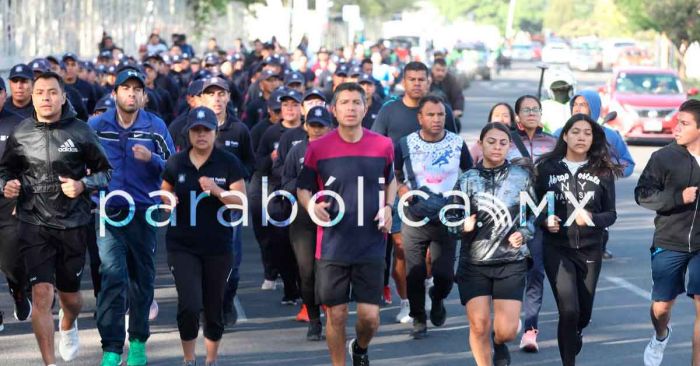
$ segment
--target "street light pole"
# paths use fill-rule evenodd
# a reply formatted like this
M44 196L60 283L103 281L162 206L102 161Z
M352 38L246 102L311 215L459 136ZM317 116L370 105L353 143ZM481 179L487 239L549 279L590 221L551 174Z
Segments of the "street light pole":
M506 39L511 39L513 36L513 26L515 9L517 0L510 0L509 7L506 29L505 31Z

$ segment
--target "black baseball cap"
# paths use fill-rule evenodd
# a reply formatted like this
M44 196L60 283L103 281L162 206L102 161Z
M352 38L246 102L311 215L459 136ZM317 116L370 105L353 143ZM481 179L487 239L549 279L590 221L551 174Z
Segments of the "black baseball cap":
M110 94L107 94L100 99L99 99L94 108L94 111L106 111L106 110L111 108L115 108L115 103Z
M134 67L125 68L118 73L115 83L114 87L115 91L119 86L123 84L127 81L131 79L135 79L141 83L142 87L145 87L145 82L143 74Z
M262 80L266 80L273 77L279 79L280 79L280 75L271 70L264 70L261 74L261 78Z
M305 124L314 124L314 123L323 125L325 127L330 127L332 124L332 119L330 114L326 108L322 106L315 106L309 110L306 116Z
M280 110L281 108L281 104L280 97L286 92L286 88L282 87L279 87L272 92L268 100L267 101L267 106L269 109L276 110Z
M74 61L79 62L80 60L75 53L69 52L67 52L62 56L61 61L65 62L65 61L70 59Z
M337 66L337 67L334 74L338 76L348 76L349 72L349 70L348 66L344 64L341 64Z
M195 108L190 111L187 117L188 126L188 130L198 126L202 126L210 130L217 130L218 122L215 113L209 108L200 106Z
M371 75L364 73L363 73L359 75L357 83L361 84L364 83L369 83L374 84L374 81Z
M10 72L9 76L9 80L17 79L21 79L32 80L33 76L32 69L28 65L24 64L18 64L13 66Z
M307 90L303 97L303 100L306 100L313 96L317 97L321 99L325 102L327 101L325 95L323 91L317 88L313 88L308 90Z
M147 61L151 59L156 59L162 62L164 61L163 57L160 54L156 53L148 53L143 59L143 61Z
M210 87L218 87L228 92L229 90L229 86L226 80L223 78L216 76L214 76L209 78L203 79L203 84L201 90L202 93L207 89Z
M187 95L192 97L200 95L202 91L203 81L204 80L193 80L189 85L187 89Z
M280 103L284 101L286 99L291 99L297 102L298 103L302 103L303 97L301 93L294 89L286 88L285 87L284 93L280 95L279 100L280 98Z
M284 81L284 86L288 86L292 84L297 83L304 85L306 81L304 75L299 72L295 71L291 71L285 76Z

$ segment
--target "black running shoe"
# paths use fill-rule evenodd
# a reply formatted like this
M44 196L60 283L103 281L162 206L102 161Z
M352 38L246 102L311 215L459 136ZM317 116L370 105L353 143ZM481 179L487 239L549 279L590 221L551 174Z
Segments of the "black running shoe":
M350 353L353 364L353 366L370 366L368 355L367 353L362 354L356 353L355 349L357 340L354 338L349 342L348 349L349 353Z
M17 320L21 321L25 321L31 316L32 312L32 308L31 301L27 297L22 294L13 294L15 305L14 315Z
M311 320L309 323L307 332L307 336L306 336L308 341L318 341L322 340L322 325L320 319L315 319L317 320Z
M425 321L420 321L416 319L414 319L413 324L413 328L410 334L412 338L417 339L415 340L422 339L426 337L427 337L427 325Z
M496 344L494 340L495 335L492 331L492 341L494 350L493 361L493 366L509 366L511 363L511 359L510 354L508 348L506 344Z
M446 318L446 310L443 299L437 300L433 295L433 291L435 287L434 286L428 291L431 299L432 305L430 312L430 319L434 326L438 327L444 325Z

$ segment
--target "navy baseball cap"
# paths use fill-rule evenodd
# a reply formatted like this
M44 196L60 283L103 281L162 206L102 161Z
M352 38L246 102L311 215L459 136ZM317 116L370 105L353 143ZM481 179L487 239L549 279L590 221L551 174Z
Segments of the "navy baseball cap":
M198 71L193 78L193 80L202 80L207 78L211 78L213 75L210 71L205 69L202 69Z
M296 71L292 71L287 74L284 79L284 86L288 86L292 84L297 83L304 85L306 81L304 75Z
M5 82L4 81L2 77L0 77L0 90L6 90Z
M106 68L105 73L111 75L116 75L117 71L117 67L113 65L110 65L110 66Z
M31 67L32 71L32 72L43 73L48 71L52 68L48 60L42 58L39 58L32 60L29 65Z
M190 58L190 57L189 53L185 52L184 52L180 55L181 60L189 60Z
M279 79L280 79L280 75L271 70L264 70L261 74L261 76L260 76L262 80L266 80L273 77Z
M280 97L286 92L286 88L282 87L279 87L272 92L267 102L267 106L269 109L276 110L280 110L281 108L281 104Z
M360 84L365 83L369 83L374 84L374 81L371 75L364 73L363 73L359 75L358 80L357 82Z
M317 97L321 99L325 102L327 101L323 91L317 88L314 88L307 90L303 97L303 100L306 100L313 96Z
M102 74L106 73L107 69L107 67L103 64L99 64L95 66L95 70L98 74Z
M202 126L210 130L217 130L218 122L215 113L209 108L200 106L195 108L190 111L187 117L188 126L188 130L198 126Z
M111 51L107 50L105 50L99 53L98 59L112 59L113 56Z
M207 78L203 80L203 84L201 90L202 93L207 89L210 87L217 87L222 89L228 92L229 90L229 86L226 80L223 78L216 76L208 78Z
M263 65L282 65L282 61L278 55L272 55L270 56L269 56L263 61Z
M295 89L285 88L284 93L280 95L279 100L280 98L280 103L284 101L286 99L291 99L297 102L297 103L301 103L303 99L303 95Z
M59 64L60 62L56 57L52 55L48 55L47 57L46 55L46 60L50 62L55 64Z
M109 109L114 108L115 108L115 103L110 94L107 94L100 99L99 99L94 108L94 111L101 111L103 112Z
M32 80L33 76L32 69L28 65L24 64L18 64L13 66L10 72L9 76L9 80L18 79L18 78L23 79Z
M156 53L148 53L143 59L143 61L146 61L152 59L156 59L163 63L164 59L163 58L160 54Z
M69 52L67 52L62 56L61 61L65 62L65 61L70 59L77 62L80 61L80 60L75 53Z
M348 66L344 64L341 64L337 66L337 67L334 74L338 76L348 76L349 72L349 70Z
M200 95L202 90L203 82L204 84L203 80L193 80L189 85L187 89L187 95L191 97Z
M362 69L358 66L354 66L350 68L350 71L348 75L351 77L359 77L362 73Z
M205 67L208 66L215 66L220 64L220 62L219 57L213 54L212 54L205 56L204 63Z
M330 114L326 108L322 106L315 106L309 110L306 116L305 124L314 124L314 123L323 125L325 127L330 127L332 124L332 119Z
M131 79L135 79L141 83L142 87L145 87L145 82L144 77L142 73L136 69L132 67L128 67L120 71L117 76L114 87L115 91L120 85Z
M183 59L181 55L173 55L171 59L172 60L172 64L176 64L179 63L183 61Z

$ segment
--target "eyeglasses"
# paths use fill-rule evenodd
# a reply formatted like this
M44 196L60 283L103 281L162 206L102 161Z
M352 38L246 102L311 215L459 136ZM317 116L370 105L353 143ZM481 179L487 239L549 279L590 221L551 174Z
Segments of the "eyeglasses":
M524 114L534 114L536 115L541 113L541 108L533 107L535 108L522 108L520 111Z

